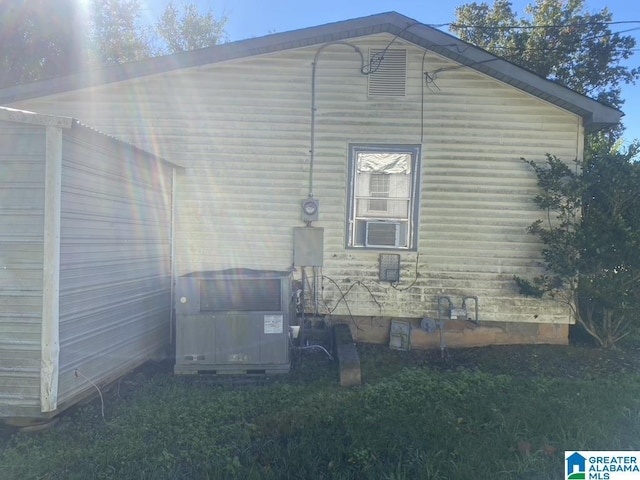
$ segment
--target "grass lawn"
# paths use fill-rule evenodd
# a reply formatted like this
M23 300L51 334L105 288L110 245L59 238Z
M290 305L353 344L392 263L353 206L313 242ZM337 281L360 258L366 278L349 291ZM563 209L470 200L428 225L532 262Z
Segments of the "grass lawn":
M583 347L535 346L494 347L448 351L444 359L439 352L397 352L382 346L360 345L364 386L350 389L339 388L337 368L320 353L307 353L295 358L292 373L251 383L242 378L219 380L208 377L173 377L170 365L148 365L104 393L104 420L100 399L62 414L54 427L45 432L4 434L0 449L0 477L4 479L344 479L563 479L564 450L640 450L640 349L631 345L613 352Z

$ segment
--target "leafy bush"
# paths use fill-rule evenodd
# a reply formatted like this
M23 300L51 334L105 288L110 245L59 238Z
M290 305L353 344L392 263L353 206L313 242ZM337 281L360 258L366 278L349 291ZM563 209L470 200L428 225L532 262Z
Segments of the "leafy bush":
M638 327L640 300L640 165L632 160L640 149L640 144L634 144L626 151L597 148L586 163L576 162L573 169L555 156L549 155L542 166L534 161L523 160L535 170L541 191L533 200L546 214L545 220L539 220L530 225L529 232L544 242L543 257L547 273L531 280L518 277L514 278L522 294L537 296L547 295L572 307L576 321L603 347L611 347Z

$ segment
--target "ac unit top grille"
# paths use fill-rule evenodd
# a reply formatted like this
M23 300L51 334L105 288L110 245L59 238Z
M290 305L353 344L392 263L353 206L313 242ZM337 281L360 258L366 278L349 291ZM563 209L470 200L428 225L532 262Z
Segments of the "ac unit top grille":
M268 278L252 279L230 279L219 278L215 279L200 279L200 312L248 311L281 311L281 279Z

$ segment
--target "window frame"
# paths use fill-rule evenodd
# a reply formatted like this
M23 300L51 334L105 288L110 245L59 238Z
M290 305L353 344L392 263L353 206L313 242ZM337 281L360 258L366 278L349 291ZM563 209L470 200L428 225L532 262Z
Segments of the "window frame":
M419 227L420 186L421 173L421 144L381 144L349 143L347 198L346 225L345 248L356 250L417 251ZM356 209L357 203L357 158L359 153L403 153L410 154L411 161L410 165L409 198L407 218L391 218L383 216L377 217L373 215L357 215ZM366 228L369 222L406 223L406 245L385 246L381 245L368 245L368 239L365 234L364 242L358 243L357 237L362 228Z

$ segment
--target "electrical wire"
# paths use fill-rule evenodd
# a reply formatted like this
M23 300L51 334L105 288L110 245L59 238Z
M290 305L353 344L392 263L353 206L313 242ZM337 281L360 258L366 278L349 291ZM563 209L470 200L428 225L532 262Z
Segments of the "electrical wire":
M340 293L341 295L336 304L333 308L329 308L328 314L333 313L341 301L345 301L345 305L349 311L349 308L346 299L347 294L356 286L362 286L369 294L378 307L381 312L382 306L373 294L369 287L361 281L356 281L351 284L347 290L343 292L337 282L331 278L323 275L323 277L333 283Z
M502 60L513 61L509 59L509 54L505 53L505 57L498 57L476 62L466 65L458 65L436 69L432 72L425 72L425 82L428 77L434 84L438 73L456 70L463 68L472 68L478 65L488 63L493 61ZM495 49L508 50L513 50L513 55L517 55L526 52L553 52L551 51L561 50L557 48L529 48L523 49L516 47L500 46L496 46ZM636 28L630 29L618 32L613 32L600 35L595 35L590 37L586 37L581 41L587 41L606 37L621 33L640 30L640 26ZM621 23L640 23L640 21L635 22L618 22ZM457 47L458 53L462 53ZM481 26L473 27L474 28L478 28ZM451 47L455 45L447 45ZM638 50L637 48L632 51ZM541 28L547 28L546 26ZM471 46L470 44L467 48Z
M451 28L464 29L495 30L527 30L550 29L562 29L576 27L589 27L615 25L634 24L640 24L640 20L631 20L627 21L589 22L560 24L540 25L476 25L458 24L454 22L450 23L434 25L426 25L435 28L447 26ZM640 26L628 29L589 36L580 40L582 41L588 41L640 30ZM558 50L555 48L532 48L522 49L517 47L497 46L494 49L509 50L513 50L515 54L520 54L524 52L549 51ZM458 66L436 70L431 75L437 74L438 72L452 70L459 68L464 68L464 66ZM441 45L441 47L453 46L461 54L464 50L460 52L459 45ZM467 66L471 67L479 63L475 63ZM636 51L639 49L633 49L630 51Z
M391 283L390 286L396 290L399 291L404 291L408 290L414 286L417 281L419 277L419 253L418 251L416 255L415 268L415 273L413 281L406 287L404 288L398 288L398 283L395 284Z
M432 93L433 91L429 85L431 82L439 92L441 90L438 86L427 71L425 71L426 55L430 51L426 48L423 54L421 70L424 75L424 82L421 81L421 108L420 131L420 144L422 145L424 142L425 120L425 87L429 89Z
M497 26L475 25L464 25L450 24L450 26L457 28L491 30L502 29L500 30L537 29L558 29L569 28L579 26L600 26L618 24L639 24L640 21L621 21L617 22L572 23L561 25L544 25L522 26ZM525 52L552 52L560 49L555 47L529 48L524 49L514 46L495 46L491 49L496 49L509 51L513 51L513 55L519 55ZM595 40L640 30L640 26L628 29L588 36L580 39L580 42ZM633 49L630 51L636 51L639 49Z
M98 392L101 402L101 412L102 418L106 423L105 415L104 410L105 412L105 407L104 398L101 390L97 384L89 378L82 373L79 369L75 369L74 372L75 377L81 377L91 384Z
M355 285L355 283L350 285L346 292L343 292L341 288L337 282L331 278L327 276L322 276L331 282L337 289L340 294L340 297L332 309L327 304L328 310L328 314L332 314L340 303L342 301L344 301L345 305L350 316L352 316L349 306L346 300L346 296L349 292Z
M363 65L361 69L361 73L367 75L374 73L379 69L382 62L384 58L384 54L388 51L392 44L396 41L399 36L410 28L421 23L416 21L408 24L397 33L381 52L376 53L368 60L370 60L369 64Z
M472 68L478 65L484 64L500 60L505 61L505 59L499 57L495 57L490 59L474 62L470 64L450 66L451 67L444 67L437 69L430 73L426 73L433 78L434 82L437 78L437 74L447 71L451 71L460 69L465 68Z
M349 315L349 322L358 330L362 330L362 327L357 323L349 305L346 297L355 286L362 286L369 294L378 307L379 310L382 311L382 306L373 294L369 287L361 281L357 281L351 284L347 290L343 291L339 284L333 279L322 274L321 275L322 280L327 279L334 285L340 294L340 297L336 303L332 308L328 305L323 294L323 299L329 315L333 313L340 303L344 302L346 308ZM322 287L324 293L324 284Z
M464 29L502 30L527 30L540 29L557 28L601 26L615 25L632 24L640 24L640 20L630 20L626 21L589 22L560 24L538 25L492 25L478 25L458 24L454 22L432 26L437 28L447 26L451 28Z
M514 51L514 54L520 54L524 52L551 52L561 49L554 47L526 48L521 48L514 46L505 46L499 45L491 47L493 49L506 50L510 50ZM582 42L599 39L615 35L622 33L626 33L640 30L640 27L636 27L634 28L620 31L607 33L598 35L594 35L587 37L582 38L581 41Z
M304 346L298 346L294 344L290 334L289 336L289 342L290 348L292 348L296 350L300 350L319 349L326 353L330 360L333 362L334 358L331 354L324 346L317 344L308 345Z
M502 60L512 61L506 56L504 57L498 57L476 62L466 65L458 65L437 69L432 72L425 72L425 75L429 77L434 83L438 73L455 70L463 68L471 68L477 65L488 63L493 61ZM547 52L551 52L560 49L556 48L532 48L522 49L515 47L498 46L493 48L505 50L514 50L514 55L525 52L538 52L542 51ZM599 38L612 35L611 33L606 35L603 35ZM585 40L594 39L599 37L595 37L584 39ZM640 30L640 28L632 29L633 30Z
M348 46L353 49L355 53L359 55L361 63L361 74L364 67L364 57L358 46L345 41L334 41L322 45L317 49L312 63L311 86L311 118L310 133L309 166L309 180L308 178L309 187L308 198L314 197L313 186L314 167L315 157L315 135L316 109L316 75L320 56L324 49L336 45Z

